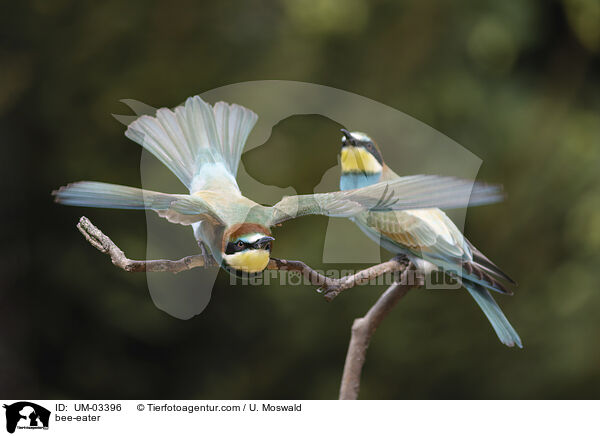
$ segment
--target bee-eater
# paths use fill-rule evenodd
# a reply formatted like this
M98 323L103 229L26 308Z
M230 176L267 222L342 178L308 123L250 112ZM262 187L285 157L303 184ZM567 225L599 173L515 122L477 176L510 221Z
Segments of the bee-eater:
M443 211L437 208L420 208L412 210L376 211L371 210L358 214L351 218L365 234L391 252L405 254L419 267L425 271L440 269L459 279L478 304L490 322L501 342L508 346L522 347L521 339L490 294L489 290L512 295L497 279L502 279L514 284L514 281L471 244ZM385 164L379 147L369 136L361 132L352 132L342 129L341 167L340 190L350 190L372 186L382 182L390 182L401 178Z
M400 209L419 207L464 207L469 200L471 182L452 178L433 176L414 176L350 191L285 197L272 207L263 206L242 195L235 178L245 142L258 117L253 111L238 105L219 102L212 106L195 95L173 110L160 108L154 117L143 115L128 126L125 135L149 151L174 173L189 190L189 194L170 194L111 184L85 181L70 184L52 193L61 204L106 208L153 210L170 222L192 226L195 237L201 246L207 245L215 261L231 274L257 273L265 269L270 259L273 238L270 228L296 216L315 214L342 217L350 217L367 210ZM472 194L480 203L496 201L501 195L497 187L477 185Z

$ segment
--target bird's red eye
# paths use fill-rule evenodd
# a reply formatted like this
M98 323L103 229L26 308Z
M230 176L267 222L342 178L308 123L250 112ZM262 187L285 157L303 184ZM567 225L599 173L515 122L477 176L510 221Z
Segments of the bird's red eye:
M238 241L236 245L241 248L242 247L244 246L244 242L240 240L241 241Z

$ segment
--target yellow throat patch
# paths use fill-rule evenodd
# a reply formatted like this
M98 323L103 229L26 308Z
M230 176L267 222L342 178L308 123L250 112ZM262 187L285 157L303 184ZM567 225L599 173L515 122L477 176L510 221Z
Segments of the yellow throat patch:
M341 163L343 172L355 172L374 173L378 173L382 171L382 166L373 155L362 147L347 146L342 148L341 153Z
M228 255L226 254L223 255L224 260L231 268L250 273L263 271L268 265L270 258L270 253L268 250L258 249L251 249Z

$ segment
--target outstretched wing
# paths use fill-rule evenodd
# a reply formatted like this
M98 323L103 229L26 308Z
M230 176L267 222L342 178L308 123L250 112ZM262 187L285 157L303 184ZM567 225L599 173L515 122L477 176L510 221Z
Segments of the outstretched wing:
M382 211L433 208L451 209L497 202L503 200L503 195L499 186L476 183L472 181L449 177L429 175L415 175L379 183L358 189L328 193L294 196L286 197L272 207L271 226L299 216L314 214L335 217L351 217L366 211Z
M99 182L83 181L70 184L62 187L52 193L55 197L56 202L67 205L103 208L132 209L140 209L153 210L171 222L187 225L205 219L219 222L223 222L209 204L197 196L187 195L169 194L153 191L143 190L138 188Z

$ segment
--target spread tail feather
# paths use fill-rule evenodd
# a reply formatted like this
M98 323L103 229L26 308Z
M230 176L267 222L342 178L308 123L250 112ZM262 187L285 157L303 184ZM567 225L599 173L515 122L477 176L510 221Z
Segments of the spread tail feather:
M487 289L478 284L466 281L463 284L482 310L488 319L501 342L510 347L516 345L520 348L524 348L518 334L509 322Z
M156 157L166 166L191 190L194 178L199 174L205 163L222 163L235 179L245 142L258 117L253 111L235 104L230 105L224 102L218 102L213 107L197 96L187 98L186 103L171 110L163 107L157 111L155 117L143 115L129 125L125 135L142 146Z

